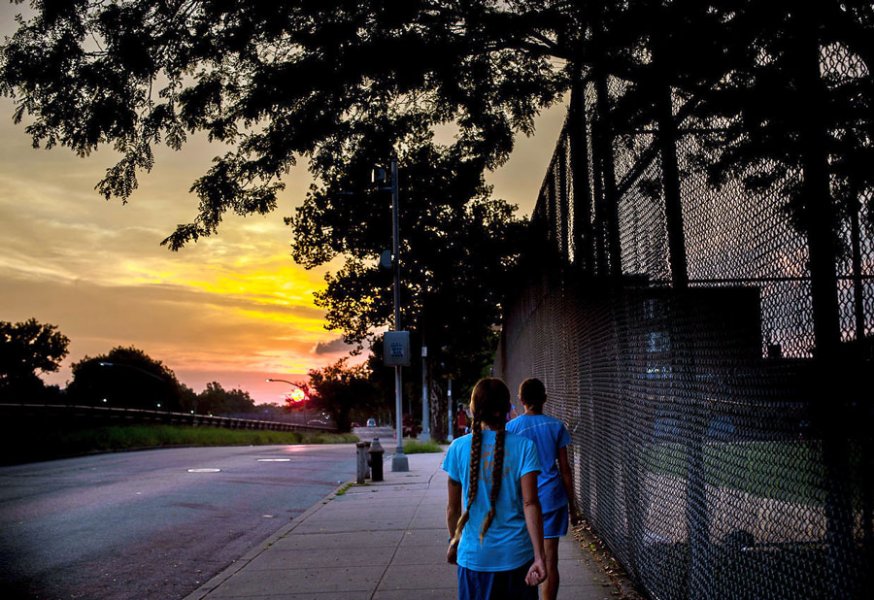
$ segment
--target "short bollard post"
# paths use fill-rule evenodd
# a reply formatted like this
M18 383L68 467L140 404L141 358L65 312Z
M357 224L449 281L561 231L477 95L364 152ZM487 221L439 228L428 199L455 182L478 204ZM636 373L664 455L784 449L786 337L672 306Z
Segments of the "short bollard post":
M383 481L383 457L384 451L380 443L378 438L374 438L371 443L370 450L369 449L372 475L371 479L375 482L379 481Z
M367 475L368 467L367 442L356 442L357 456L357 475L356 482L359 484L364 484Z

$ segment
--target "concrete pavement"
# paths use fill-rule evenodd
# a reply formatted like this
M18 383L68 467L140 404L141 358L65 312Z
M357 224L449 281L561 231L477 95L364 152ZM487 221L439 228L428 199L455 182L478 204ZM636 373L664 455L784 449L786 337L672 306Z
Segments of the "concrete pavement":
M190 595L184 600L221 599L282 600L448 600L456 597L455 565L446 564L447 535L445 520L447 477L441 469L442 453L408 455L410 471L405 473L390 472L391 459L387 456L383 482L345 486L321 501ZM617 590L588 554L580 549L572 534L562 539L560 547L561 600L601 600L618 596ZM350 448L350 461L355 460L355 449Z

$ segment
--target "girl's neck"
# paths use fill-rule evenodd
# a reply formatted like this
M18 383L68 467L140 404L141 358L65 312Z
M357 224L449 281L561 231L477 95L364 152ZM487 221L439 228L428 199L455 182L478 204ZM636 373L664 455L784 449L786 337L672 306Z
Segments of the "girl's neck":
M496 424L494 425L490 425L484 422L483 421L482 426L482 430L500 431L505 429L505 423Z

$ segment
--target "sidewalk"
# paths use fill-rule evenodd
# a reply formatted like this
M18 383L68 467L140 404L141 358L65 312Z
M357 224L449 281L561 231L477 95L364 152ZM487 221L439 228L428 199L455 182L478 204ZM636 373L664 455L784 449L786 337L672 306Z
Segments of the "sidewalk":
M349 487L342 495L330 495L190 595L184 600L221 599L293 600L450 600L456 597L455 566L445 562L447 534L445 520L447 477L441 469L442 453L408 455L410 472L392 473L390 459L385 462L384 482ZM579 547L573 536L568 534L560 544L560 600L601 600L615 596L615 589L607 577ZM349 460L355 460L352 447Z

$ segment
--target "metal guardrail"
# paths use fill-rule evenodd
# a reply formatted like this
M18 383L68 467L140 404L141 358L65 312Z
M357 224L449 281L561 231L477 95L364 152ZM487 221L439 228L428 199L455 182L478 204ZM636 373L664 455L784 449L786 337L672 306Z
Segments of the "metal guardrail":
M89 419L97 421L154 422L169 424L196 426L206 426L235 429L286 431L314 431L335 432L336 428L329 425L313 425L264 420L217 416L134 408L76 405L7 403L0 405L0 417L12 416L42 418L54 418L61 417L68 418Z

